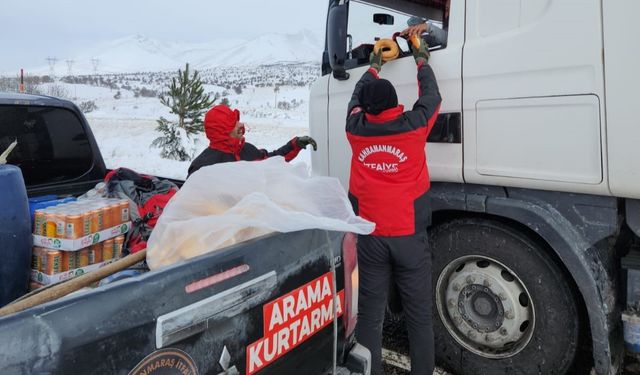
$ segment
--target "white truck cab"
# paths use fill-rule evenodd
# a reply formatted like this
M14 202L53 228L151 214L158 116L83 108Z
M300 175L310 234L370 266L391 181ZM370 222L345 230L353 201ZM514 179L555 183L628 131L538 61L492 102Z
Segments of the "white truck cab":
M640 11L640 2L633 0L330 0L321 78L311 87L310 130L320 147L312 156L314 173L338 177L347 189L351 156L344 129L348 102L357 81L369 66L369 56L376 38L388 38L407 27L409 17L422 17L447 31L446 44L432 46L430 63L436 75L443 101L439 117L425 147L432 184L433 224L430 230L434 256L433 280L435 301L434 321L438 362L456 374L561 373L583 370L585 354L598 375L617 372L624 354L620 310L639 301L625 299L619 263L640 241L640 122L637 118L640 48L630 29ZM405 41L398 38L402 56L383 65L380 76L390 80L396 88L400 102L410 109L417 98L416 67Z

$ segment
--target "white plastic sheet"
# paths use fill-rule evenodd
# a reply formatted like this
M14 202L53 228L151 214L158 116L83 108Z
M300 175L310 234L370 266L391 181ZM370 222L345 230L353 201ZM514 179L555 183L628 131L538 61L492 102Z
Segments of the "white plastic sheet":
M374 230L375 224L355 216L345 192L336 178L310 176L306 164L288 164L279 156L258 162L243 162L223 163L202 168L190 176L183 186L165 208L148 242L147 261L151 270L272 232L289 232L313 228L367 234Z

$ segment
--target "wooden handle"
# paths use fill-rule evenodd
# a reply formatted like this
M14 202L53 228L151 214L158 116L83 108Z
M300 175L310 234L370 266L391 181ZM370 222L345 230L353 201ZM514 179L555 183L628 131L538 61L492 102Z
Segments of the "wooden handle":
M82 275L52 287L42 292L8 305L0 309L0 316L6 316L62 297L89 285L117 272L125 269L145 259L146 257L146 249L124 257L97 270Z

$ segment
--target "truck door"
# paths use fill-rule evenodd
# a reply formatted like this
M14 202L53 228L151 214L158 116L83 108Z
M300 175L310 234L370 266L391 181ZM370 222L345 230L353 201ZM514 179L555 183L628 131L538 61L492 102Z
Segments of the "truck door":
M604 53L606 82L606 110L608 146L607 152L610 187L611 193L616 196L640 198L640 175L636 164L640 157L640 150L637 146L640 141L640 129L637 108L637 89L640 85L640 74L637 74L637 63L640 59L640 45L634 41L636 33L629 33L627 28L634 16L640 13L640 2L629 0L624 1L607 1L603 2Z
M345 74L341 75L334 67L333 77L328 79L328 122L329 174L340 179L344 187L348 186L351 152L345 136L345 123L347 106L356 83L369 66L369 56L376 38L391 38L393 34L406 28L409 17L418 16L434 20L442 26L446 1L427 1L422 4L406 1L376 1L351 1L343 2L333 1L330 6L327 33L327 43L340 37L339 33L346 28L346 52L343 64ZM432 46L430 63L435 72L443 99L440 116L426 146L431 180L462 182L461 106L462 94L461 78L462 50L464 35L464 1L452 2L447 26L448 36L446 45ZM399 101L407 109L411 109L417 98L416 65L404 39L398 38L403 53L400 58L384 64L380 76L391 81L396 89ZM348 7L348 21L343 25L337 25L332 13L339 12L339 7ZM393 16L392 24L376 24L373 17L377 12ZM335 51L328 51L329 58Z

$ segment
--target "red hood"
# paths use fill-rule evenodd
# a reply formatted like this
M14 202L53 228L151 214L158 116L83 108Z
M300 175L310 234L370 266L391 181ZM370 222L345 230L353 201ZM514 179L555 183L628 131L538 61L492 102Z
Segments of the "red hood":
M230 137L229 133L233 130L237 121L239 121L240 113L238 110L233 110L227 106L223 105L216 105L206 113L204 121L205 133L210 142L209 148L236 155L236 159L239 159L239 153L244 143L244 138L238 139Z
M394 120L401 116L404 112L404 105L398 105L398 106L391 108L385 110L376 115L371 114L369 113L365 113L366 120L372 123L379 124Z

